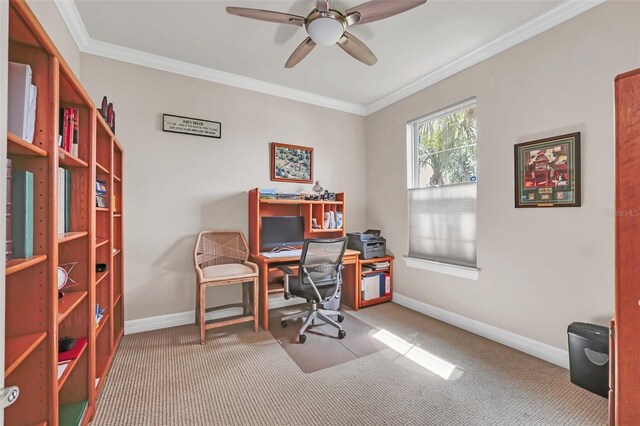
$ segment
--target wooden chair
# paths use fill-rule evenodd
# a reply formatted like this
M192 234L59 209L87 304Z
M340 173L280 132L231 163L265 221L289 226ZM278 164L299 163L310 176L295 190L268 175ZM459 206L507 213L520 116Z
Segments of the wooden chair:
M258 332L258 294L259 270L257 265L247 261L249 252L246 240L241 231L206 231L199 233L194 251L194 263L197 287L196 296L196 312L195 316L196 324L200 326L200 343L204 344L206 330L249 321L254 321L254 331ZM242 284L242 303L229 304L206 309L206 291L208 287L225 285ZM221 320L207 323L205 319L206 312L231 307L243 307L243 315L237 318ZM251 294L249 287L253 282L253 293Z

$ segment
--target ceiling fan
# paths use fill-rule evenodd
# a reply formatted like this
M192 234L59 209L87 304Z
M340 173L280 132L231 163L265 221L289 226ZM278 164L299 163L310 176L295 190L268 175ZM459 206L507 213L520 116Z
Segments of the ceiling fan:
M336 44L351 56L367 65L372 65L377 62L377 58L365 44L346 30L349 26L360 25L384 19L409 10L423 4L427 0L372 0L342 12L330 8L329 0L317 0L317 7L305 17L273 11L238 7L227 7L226 11L230 14L253 19L277 23L295 25L306 29L308 36L294 51L285 64L285 68L292 68L308 55L316 45L325 46Z

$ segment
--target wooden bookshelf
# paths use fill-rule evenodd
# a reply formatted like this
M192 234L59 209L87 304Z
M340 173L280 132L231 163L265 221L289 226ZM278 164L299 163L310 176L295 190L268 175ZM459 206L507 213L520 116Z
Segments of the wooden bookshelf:
M122 218L116 219L120 224L114 226L113 209L96 209L95 181L98 176L108 182L110 195L116 195L118 214L122 215L122 193L123 149L99 114L91 99L45 32L24 0L9 0L9 61L30 64L33 83L38 89L34 141L30 143L12 134L7 134L7 158L12 160L13 170L27 170L34 174L33 256L10 259L6 264L6 307L5 378L6 386L17 385L20 389L20 398L5 410L5 424L38 425L87 424L95 411L97 398L96 379L103 383L123 332L123 256L114 255L114 246L119 251L123 248ZM75 107L79 114L77 156L58 146L59 110L65 107ZM58 339L65 336L88 339L78 357L71 361L58 378ZM70 175L67 181L70 185L65 231L58 221L62 201L59 197L59 178L62 169ZM62 289L63 297L58 297L57 279L59 267L68 268L70 285ZM106 309L102 322L95 324L95 303ZM107 272L95 274L95 262L108 263Z

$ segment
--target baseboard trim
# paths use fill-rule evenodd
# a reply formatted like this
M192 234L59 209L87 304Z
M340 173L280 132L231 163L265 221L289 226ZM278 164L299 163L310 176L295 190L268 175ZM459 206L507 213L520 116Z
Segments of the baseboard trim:
M428 316L434 318L483 337L528 354L564 368L569 368L569 359L568 352L550 345L517 334L446 310L411 298L401 294L394 292L393 297L393 302Z
M125 321L124 329L126 335L191 324L195 324L195 311L187 311L185 312L175 313ZM206 313L206 321L215 320L230 316L242 314L242 308L228 308ZM270 310L298 304L305 302L299 299L286 301L282 296L269 301Z

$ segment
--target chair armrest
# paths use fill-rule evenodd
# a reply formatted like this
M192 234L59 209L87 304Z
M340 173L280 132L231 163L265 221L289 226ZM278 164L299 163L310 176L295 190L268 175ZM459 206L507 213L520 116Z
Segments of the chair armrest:
M259 267L255 263L248 261L243 261L243 264L247 266L253 270L256 274L259 274Z
M285 265L281 266L279 266L278 269L282 270L285 274L286 275L295 275L294 271L289 267Z
M198 283L200 283L204 282L204 279L203 272L199 265L195 263L194 267L196 274L196 278Z

